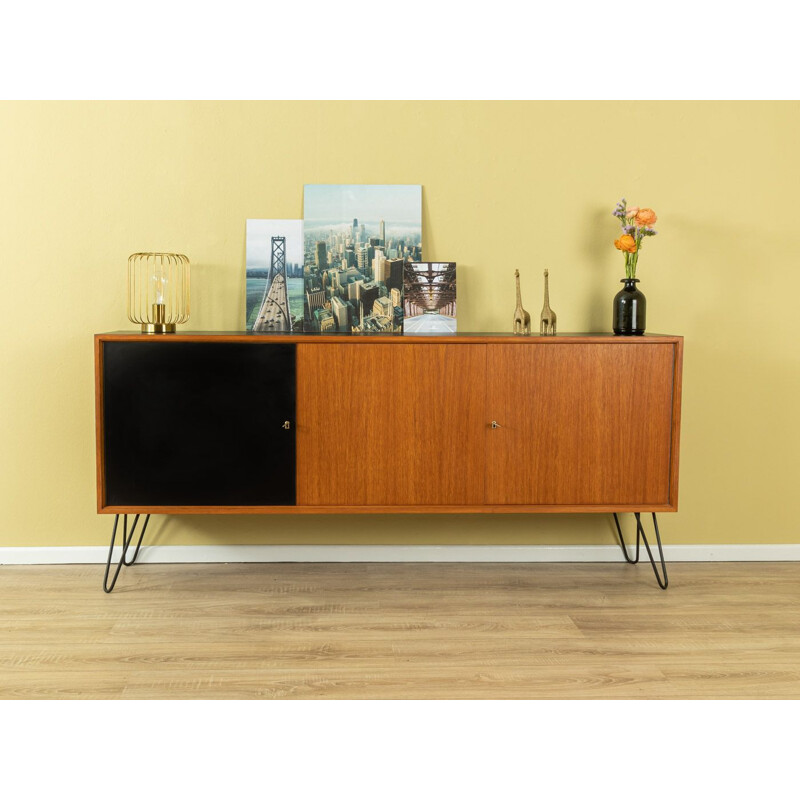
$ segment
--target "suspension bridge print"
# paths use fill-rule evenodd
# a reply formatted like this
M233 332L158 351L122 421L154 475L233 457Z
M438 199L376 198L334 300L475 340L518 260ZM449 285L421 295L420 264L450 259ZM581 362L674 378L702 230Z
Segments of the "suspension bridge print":
M303 220L272 220L250 219L247 223L246 264L246 330L254 332L298 332L303 330Z

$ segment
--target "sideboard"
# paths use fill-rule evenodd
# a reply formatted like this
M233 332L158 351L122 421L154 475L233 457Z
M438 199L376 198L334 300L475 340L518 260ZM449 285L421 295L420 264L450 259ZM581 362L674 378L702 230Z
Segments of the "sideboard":
M122 566L134 563L150 514L581 513L613 513L622 550L629 561L617 514L634 512L637 532L636 561L643 540L660 585L666 589L667 577L655 513L677 511L682 352L683 337L659 335L628 337L594 334L539 337L484 334L413 336L186 333L168 336L111 333L95 335L95 369L98 513L116 515L104 586L110 592ZM639 515L651 512L663 571L660 577ZM107 581L119 518L123 516L122 555L110 588ZM139 516L146 515L133 557L128 556ZM128 532L127 514L137 515Z

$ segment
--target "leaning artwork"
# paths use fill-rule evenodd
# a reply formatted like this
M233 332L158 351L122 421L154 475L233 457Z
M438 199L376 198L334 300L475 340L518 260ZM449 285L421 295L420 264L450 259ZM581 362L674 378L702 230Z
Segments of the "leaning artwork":
M456 332L456 264L452 262L415 262L405 267L404 286L404 309L405 313L404 334L421 334L425 333L450 334Z
M403 328L403 275L405 266L422 259L421 185L360 185L314 184L304 186L304 330L308 332L329 333L400 333Z
M303 220L248 219L246 229L246 330L253 332L302 332L303 326Z

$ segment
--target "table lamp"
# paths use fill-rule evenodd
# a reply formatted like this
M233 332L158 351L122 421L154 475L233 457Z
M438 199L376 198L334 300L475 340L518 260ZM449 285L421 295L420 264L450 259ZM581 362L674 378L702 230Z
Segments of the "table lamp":
M178 324L184 323L189 319L190 293L190 268L189 259L181 253L133 253L128 260L128 317L131 322L140 324L143 333L154 334L174 333Z

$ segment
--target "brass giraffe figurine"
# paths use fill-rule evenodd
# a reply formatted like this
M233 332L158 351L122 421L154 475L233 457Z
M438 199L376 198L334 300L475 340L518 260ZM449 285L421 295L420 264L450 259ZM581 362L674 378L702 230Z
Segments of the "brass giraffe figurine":
M555 312L550 308L549 301L549 272L545 268L544 275L545 285L544 304L540 319L540 335L556 335L556 322L557 318Z
M517 303L514 314L513 323L513 330L514 334L530 335L530 314L522 308L520 285L519 271L515 269Z

